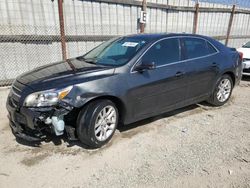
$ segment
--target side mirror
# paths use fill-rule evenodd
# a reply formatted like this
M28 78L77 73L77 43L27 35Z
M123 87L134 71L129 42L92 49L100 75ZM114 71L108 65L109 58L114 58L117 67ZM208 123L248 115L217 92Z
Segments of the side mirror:
M135 67L135 71L137 71L141 73L145 71L146 70L151 70L156 68L155 62L143 62L141 63Z

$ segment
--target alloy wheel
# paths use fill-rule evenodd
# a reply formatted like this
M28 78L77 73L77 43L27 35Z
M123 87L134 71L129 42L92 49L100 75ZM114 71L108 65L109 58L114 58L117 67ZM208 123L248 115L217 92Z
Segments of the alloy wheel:
M229 98L231 93L232 85L229 79L225 78L221 80L218 86L218 91L216 96L217 96L218 101L223 102L224 102Z
M116 110L113 106L109 105L109 106L104 107L99 113L96 119L95 124L95 135L97 140L100 141L104 141L108 139L112 134L114 132L117 119L117 114Z

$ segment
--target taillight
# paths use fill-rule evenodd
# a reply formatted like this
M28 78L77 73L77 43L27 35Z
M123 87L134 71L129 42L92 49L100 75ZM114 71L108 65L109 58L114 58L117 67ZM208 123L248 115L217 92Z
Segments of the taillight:
M240 60L243 61L243 53L242 52L238 52L239 54Z

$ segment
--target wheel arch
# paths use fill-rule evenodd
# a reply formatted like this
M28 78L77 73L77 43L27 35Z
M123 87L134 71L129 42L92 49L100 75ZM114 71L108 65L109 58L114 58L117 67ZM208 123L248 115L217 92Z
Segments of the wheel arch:
M233 82L233 88L235 86L236 78L236 77L233 71L229 70L225 71L221 73L220 73L218 77L216 77L216 79L214 83L211 91L214 91L218 81L223 75L229 75L231 78Z
M98 96L89 100L82 106L79 108L81 109L93 102L99 100L109 100L113 102L118 110L119 116L119 122L122 123L123 123L125 117L126 111L126 107L123 101L119 98L115 96L109 95L105 95L101 96Z
M231 78L233 82L233 86L235 86L236 77L234 73L231 71L227 71L222 74L223 75L229 75Z

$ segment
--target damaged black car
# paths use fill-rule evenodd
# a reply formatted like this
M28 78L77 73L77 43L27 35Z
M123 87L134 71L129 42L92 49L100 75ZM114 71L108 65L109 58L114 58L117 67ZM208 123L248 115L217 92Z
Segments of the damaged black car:
M228 48L215 40L205 36L184 34L142 34L120 37L107 41L82 56L43 66L18 76L11 87L7 102L8 115L12 131L15 136L30 141L39 141L43 139L45 131L59 136L66 133L69 139L73 140L78 139L85 144L94 148L101 147L111 139L118 125L125 125L172 110L203 101L207 101L216 106L224 105L229 99L234 86L238 84L241 77L242 61L235 49Z

